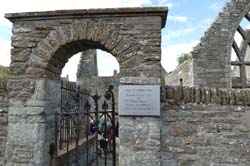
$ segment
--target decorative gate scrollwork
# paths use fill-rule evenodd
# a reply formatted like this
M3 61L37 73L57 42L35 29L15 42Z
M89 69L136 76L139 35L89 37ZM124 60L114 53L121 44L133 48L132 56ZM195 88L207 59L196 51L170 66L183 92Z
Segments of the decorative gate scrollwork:
M116 166L116 120L115 103L113 91L113 86L110 85L104 95L103 103L100 109L99 105L101 97L97 93L92 96L88 93L82 92L75 82L68 82L62 81L61 92L61 112L56 113L55 118L55 164L57 166L88 166L109 165Z

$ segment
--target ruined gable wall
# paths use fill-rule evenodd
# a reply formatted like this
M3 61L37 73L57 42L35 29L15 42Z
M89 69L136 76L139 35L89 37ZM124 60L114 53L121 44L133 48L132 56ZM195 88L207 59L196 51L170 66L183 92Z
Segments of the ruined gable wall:
M231 0L231 2L227 3L222 12L220 12L215 22L211 26L205 33L204 37L202 37L199 45L195 47L192 53L193 59L194 83L195 86L222 87L229 88L231 87L230 64L231 48L235 32L240 22L245 15L250 9L250 0Z
M249 152L250 144L249 140L250 136L250 90L235 90L216 88L178 87L164 86L166 87L162 87L161 95L161 147L162 165L190 165L194 166L209 165L234 165L241 166L250 165L250 150Z

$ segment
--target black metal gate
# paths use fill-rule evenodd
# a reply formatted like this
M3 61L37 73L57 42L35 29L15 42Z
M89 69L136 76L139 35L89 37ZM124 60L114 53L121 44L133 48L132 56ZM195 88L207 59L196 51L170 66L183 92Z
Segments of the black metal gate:
M99 105L100 100L102 97L96 94L92 96L85 92L82 92L75 82L62 81L61 86L61 111L55 115L55 152L55 163L50 165L63 166L99 166L106 165L111 166L116 166L116 119L114 95L112 91L114 86L110 86L103 96L103 104Z

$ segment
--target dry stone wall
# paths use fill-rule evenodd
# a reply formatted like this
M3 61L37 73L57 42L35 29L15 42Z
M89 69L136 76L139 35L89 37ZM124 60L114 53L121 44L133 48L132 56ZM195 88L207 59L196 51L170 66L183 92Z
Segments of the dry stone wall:
M182 166L193 165L191 166L212 165L216 166L223 165L245 166L250 165L250 150L249 152L250 144L250 97L249 99L250 90L237 90L214 88L202 88L180 87L173 87L168 86L162 87L161 120L161 153L162 159L161 161L163 166L174 166L178 165Z

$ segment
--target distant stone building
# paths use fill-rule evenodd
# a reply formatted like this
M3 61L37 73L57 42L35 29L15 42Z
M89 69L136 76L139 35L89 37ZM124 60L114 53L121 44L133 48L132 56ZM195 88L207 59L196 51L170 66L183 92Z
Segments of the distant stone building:
M185 61L179 65L177 66L175 70L166 74L165 79L165 84L168 85L172 85L174 86L178 85L183 86L193 86L193 63L192 59L188 59L190 60Z

